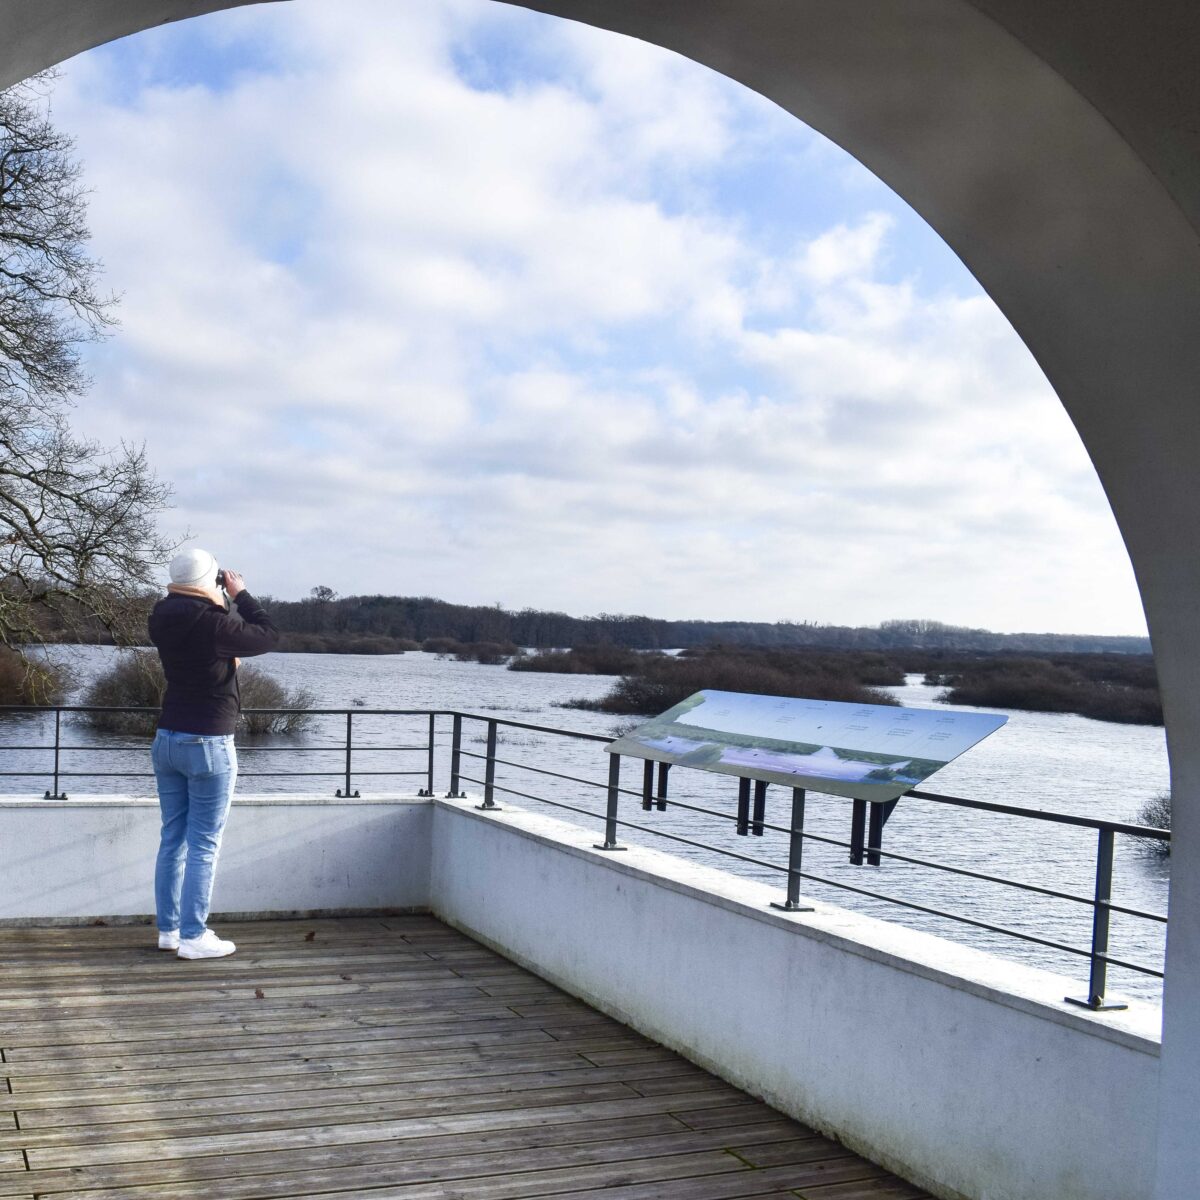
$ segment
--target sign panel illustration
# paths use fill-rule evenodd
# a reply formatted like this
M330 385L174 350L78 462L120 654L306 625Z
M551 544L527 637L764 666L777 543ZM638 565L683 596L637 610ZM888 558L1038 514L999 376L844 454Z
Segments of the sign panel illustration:
M1007 716L790 698L705 690L696 694L607 746L608 752L872 801L886 801L898 798L1003 725Z

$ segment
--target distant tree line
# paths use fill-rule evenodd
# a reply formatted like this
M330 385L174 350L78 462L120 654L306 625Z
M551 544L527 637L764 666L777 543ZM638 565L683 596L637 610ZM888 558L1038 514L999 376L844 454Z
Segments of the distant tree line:
M855 627L807 622L768 622L665 620L637 615L607 614L580 617L529 608L511 611L498 607L458 605L430 597L404 597L375 595L339 597L327 587L318 587L306 600L294 601L269 600L269 609L284 634L319 636L331 650L339 639L375 637L420 643L439 637L465 643L507 643L538 649L607 646L641 650L695 648L717 644L778 648L797 647L891 651L913 649L947 652L1098 653L1145 654L1150 650L1148 638L1065 634L1004 634L929 620L889 620L877 626Z
M328 587L318 587L298 602L260 595L284 636L282 649L298 652L351 653L396 653L425 647L426 642L511 645L539 649L603 647L637 650L689 649L720 645L732 646L912 652L913 670L925 670L923 655L950 656L958 653L1091 654L1149 655L1148 637L1045 633L1006 634L930 620L888 620L877 626L847 626L805 621L752 622L744 621L664 620L638 615L608 614L578 617L554 611L461 605L430 597L359 595L340 597ZM66 614L40 607L28 641L112 643L112 631L82 611ZM124 627L144 630L146 616L160 592L145 592L121 597ZM0 577L0 591L15 584Z

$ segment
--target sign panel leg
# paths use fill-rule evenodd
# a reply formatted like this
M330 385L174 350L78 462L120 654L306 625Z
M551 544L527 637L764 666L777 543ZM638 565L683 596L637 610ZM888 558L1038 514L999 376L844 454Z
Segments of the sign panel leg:
M854 799L852 803L852 818L850 842L850 862L854 865L862 865L864 858L864 850L866 823L866 815L867 801L860 799Z
M753 821L751 827L751 833L755 836L763 836L764 830L766 789L768 785L766 781L756 779L754 788Z

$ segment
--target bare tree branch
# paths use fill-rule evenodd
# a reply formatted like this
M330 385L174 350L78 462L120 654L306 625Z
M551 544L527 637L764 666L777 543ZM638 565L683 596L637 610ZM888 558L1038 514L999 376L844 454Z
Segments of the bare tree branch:
M0 643L9 645L96 630L97 623L119 640L137 639L137 600L154 583L155 569L173 549L158 531L158 517L168 505L170 491L151 471L143 447L124 443L112 448L72 434L65 412L90 386L79 357L79 344L101 337L112 324L115 299L98 291L99 263L87 256L86 196L71 140L51 126L44 97L53 76L49 73L0 94Z

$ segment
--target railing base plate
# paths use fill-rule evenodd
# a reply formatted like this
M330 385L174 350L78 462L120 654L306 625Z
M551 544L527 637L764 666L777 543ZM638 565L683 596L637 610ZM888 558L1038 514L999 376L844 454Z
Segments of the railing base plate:
M629 847L615 844L593 844L593 848L601 851L610 852L622 852L628 850Z
M815 910L812 906L794 905L788 903L770 902L770 907L781 911L794 913L801 912L814 912Z
M1127 1003L1116 1001L1101 1001L1097 1002L1090 998L1078 998L1069 996L1064 998L1066 1003L1095 1012L1124 1010L1129 1008Z
M493 812L499 812L503 811L501 806L493 804L482 804L474 806L477 811Z

